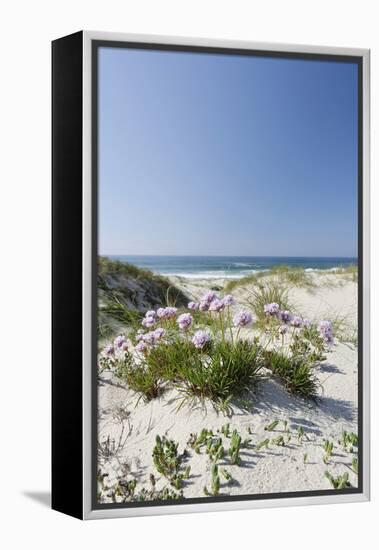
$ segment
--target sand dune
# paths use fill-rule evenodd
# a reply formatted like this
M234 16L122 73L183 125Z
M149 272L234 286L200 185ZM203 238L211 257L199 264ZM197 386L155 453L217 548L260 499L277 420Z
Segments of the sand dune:
M185 406L177 411L179 395L174 389L145 404L141 399L136 407L138 397L109 372L101 374L99 382L99 442L109 437L120 443L119 452L102 467L107 476L105 484L111 486L119 477L138 478L139 487L149 487L150 473L156 475L151 455L156 435L165 435L179 442L179 451L184 450L191 433L199 433L203 427L216 431L229 422L231 429L237 429L243 438L251 439L250 444L241 451L241 465L230 465L228 460L220 460L232 477L232 481L222 480L220 495L253 494L331 489L330 483L323 473L327 470L335 477L348 471L351 484L357 485L357 477L351 468L352 455L337 443L342 431L357 432L357 352L352 335L356 330L357 308L357 284L340 276L312 274L314 285L309 290L295 287L290 289L289 296L297 311L313 320L337 315L344 320L345 338L340 337L327 355L326 361L317 367L317 378L320 384L319 400L316 404L290 395L275 379L266 379L260 386L257 394L252 397L248 407L232 403L233 413L229 418L215 411L211 404L189 408ZM191 477L184 483L183 497L204 497L203 487L210 486L210 460L203 450L199 455L187 446L186 463L191 466ZM192 280L174 277L173 282L190 297L196 299L211 287L224 287L225 280ZM281 435L285 438L285 446L279 446L271 441L268 447L257 451L256 444L267 438L275 439ZM251 288L247 286L232 290L240 306L244 304ZM325 439L334 442L334 450L328 464L323 463ZM268 424L276 419L281 420L273 432L264 431ZM300 442L298 438L298 427L305 429L307 436ZM157 475L157 488L167 485L167 481ZM123 420L118 412L120 407L128 412ZM284 430L284 421L288 422L290 441ZM224 444L227 450L230 442L226 437ZM104 492L103 501L108 501Z

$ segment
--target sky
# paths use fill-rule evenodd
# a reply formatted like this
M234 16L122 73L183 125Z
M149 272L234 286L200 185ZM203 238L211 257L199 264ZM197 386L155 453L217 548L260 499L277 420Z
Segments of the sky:
M281 256L357 256L357 66L353 63L181 52L154 51L104 47L99 50L99 254Z

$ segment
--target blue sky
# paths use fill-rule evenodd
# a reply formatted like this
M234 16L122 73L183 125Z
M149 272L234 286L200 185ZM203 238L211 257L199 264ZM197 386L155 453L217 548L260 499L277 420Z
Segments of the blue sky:
M322 256L357 256L357 66L352 63L249 57L107 48L101 48L99 54L99 253L107 254Z

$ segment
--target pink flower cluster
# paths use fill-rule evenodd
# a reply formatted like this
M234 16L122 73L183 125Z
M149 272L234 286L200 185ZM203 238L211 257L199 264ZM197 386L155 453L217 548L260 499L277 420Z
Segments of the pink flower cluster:
M269 303L264 305L264 313L267 315L274 316L278 316L280 309L279 304L275 303Z
M327 320L323 320L319 322L318 326L318 330L320 335L326 343L331 344L334 342L333 334L333 330L332 323Z
M184 331L188 330L191 326L193 322L193 318L191 314L189 313L182 313L177 319L177 323L180 329Z
M230 307L236 304L234 297L231 295L225 295L222 299L213 291L209 291L205 294L204 294L199 303L192 301L188 303L188 309L194 310L207 311L219 312L223 311L226 307Z
M159 327L152 331L145 333L141 333L137 334L137 340L138 342L135 348L138 352L144 352L148 351L149 347L153 347L157 345L160 340L162 339L165 334L165 329Z
M207 331L203 330L200 330L196 331L192 339L192 342L197 349L202 349L211 339L210 335Z
M157 315L159 319L163 320L167 320L176 319L177 309L176 307L166 307L164 308L159 308L157 311Z
M127 352L129 349L129 344L125 336L123 335L118 335L113 342L105 346L103 353L106 356L111 357L109 358L114 357L118 354L122 352Z
M156 312L153 310L151 310L146 312L144 319L143 319L141 324L146 328L152 328L156 323Z
M253 318L250 312L248 311L242 311L233 316L233 323L235 327L242 328L251 326L253 322Z

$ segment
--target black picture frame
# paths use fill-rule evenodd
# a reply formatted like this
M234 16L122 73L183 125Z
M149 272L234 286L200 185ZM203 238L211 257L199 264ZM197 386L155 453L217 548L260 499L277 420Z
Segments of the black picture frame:
M210 43L202 44L195 40L166 39L160 41L158 37L102 36L102 33L87 33L82 31L54 41L52 45L52 210L53 214L52 285L52 508L78 518L107 517L212 509L233 509L234 505L245 503L246 507L259 503L265 505L306 503L315 498L320 502L327 502L324 497L337 497L335 490L310 491L214 497L187 499L179 504L175 501L134 502L125 504L99 504L96 497L97 445L97 239L98 140L97 55L99 47L180 51L229 55L323 60L356 63L358 67L358 245L358 312L359 322L358 345L358 397L359 465L359 487L339 490L338 495L339 500L367 500L369 495L368 428L368 280L367 223L368 177L366 165L368 161L368 51L331 51L321 48L291 47L271 45L255 45ZM87 198L84 191L85 180L91 191L90 209L90 281L85 270L83 237L85 229L84 211ZM84 305L86 291L91 298L90 326L85 325ZM90 359L86 356L83 335L84 328L90 333L91 348ZM90 418L85 414L86 396L90 395L89 403ZM90 179L85 173L86 162L91 168ZM70 479L70 491L66 490L68 475ZM85 371L89 364L90 376L86 378ZM90 124L90 131L85 129L85 123ZM86 147L90 149L90 154L86 157ZM88 435L88 420L91 427Z

